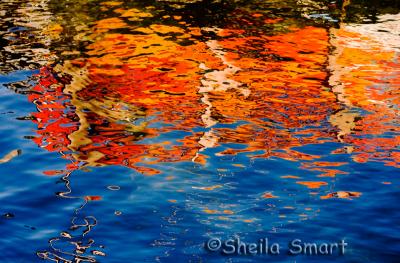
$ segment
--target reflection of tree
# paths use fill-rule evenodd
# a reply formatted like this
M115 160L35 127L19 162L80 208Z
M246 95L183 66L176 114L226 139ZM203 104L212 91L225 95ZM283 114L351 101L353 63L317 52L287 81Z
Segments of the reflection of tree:
M215 146L219 139L221 144L242 143L248 146L247 152L263 150L268 154L275 149L288 149L306 142L313 143L321 137L327 136L326 131L308 128L324 120L331 111L335 110L333 102L334 96L322 87L327 75L324 70L327 48L327 34L325 30L312 27L301 29L290 29L288 33L275 36L254 36L241 32L227 29L219 30L219 41L212 40L218 45L194 41L200 29L158 25L152 25L148 28L135 28L136 34L105 33L113 28L125 27L124 22L115 20L112 24L104 24L101 19L92 30L99 34L88 48L88 58L65 63L63 67L57 66L55 70L65 75L66 80L63 92L72 97L68 100L74 116L74 122L67 134L54 138L68 138L63 146L75 151L74 157L93 165L123 164L140 169L136 165L145 155L160 161L191 160L204 145ZM203 113L208 111L210 119L220 123L233 123L240 120L248 122L233 130L214 128L214 145L207 144L205 136L197 142L197 134L185 137L180 145L166 146L162 144L145 145L136 143L144 137L156 137L173 130L189 130L201 126L208 126ZM184 46L167 39L169 35L179 39L193 39L193 44ZM301 129L300 134L310 133L315 135L299 141L291 129ZM147 128L149 122L168 124L158 129ZM51 129L55 126L49 125L46 134L49 141L53 137ZM131 15L145 17L144 13L135 12ZM238 83L238 89L224 83ZM204 99L204 93L209 97L207 104ZM305 34L311 37L300 40ZM227 51L218 54L223 49Z
M28 98L38 105L39 112L34 114L39 136L35 141L43 147L52 151L73 151L72 158L87 165L97 166L113 164L122 164L136 169L146 174L159 173L143 163L176 161L193 160L204 163L206 158L199 153L208 148L223 145L226 149L219 154L225 155L243 152L263 152L254 157L277 156L290 159L304 159L317 158L291 150L292 147L333 139L331 128L321 125L334 112L330 119L332 125L339 129L338 136L340 142L356 128L355 121L359 116L348 109L337 112L342 106L336 104L327 82L328 74L325 69L328 62L334 67L341 60L328 59L328 34L325 29L314 26L304 26L305 21L292 20L290 16L303 12L315 12L326 8L325 1L294 1L287 5L288 19L280 13L283 9L282 3L276 2L261 3L254 1L238 8L217 27L200 27L190 26L178 15L171 24L170 15L164 15L153 8L144 8L140 5L128 6L124 9L119 2L107 2L94 9L110 12L112 16L99 19L88 17L81 19L91 23L85 26L75 20L70 24L53 25L37 35L53 35L52 39L62 39L66 34L76 48L86 42L85 51L81 58L66 60L57 66L41 68L39 83ZM362 78L346 80L353 85L344 87L338 82L344 82L346 73L335 74L340 70L336 68L329 80L343 105L354 106L368 100L345 95L352 89L357 89L360 97L366 96L364 90L356 88L374 80ZM165 141L149 144L140 142L145 138L152 139L162 138L170 131L183 131L192 133L182 138L168 146ZM339 38L356 36L339 29L335 34ZM231 149L229 144L244 144L244 149ZM251 12L249 8L255 4L260 4L258 13ZM221 128L216 124L234 124L233 128ZM332 43L339 49L346 45L338 41ZM381 52L379 59L387 62L388 56ZM192 132L197 127L207 128L205 132ZM62 7L52 3L51 8L56 11ZM351 2L339 3L346 10ZM92 5L82 4L82 9L90 9ZM63 56L63 51L57 50L58 55ZM352 54L361 50L351 49ZM64 21L59 16L57 21ZM163 23L164 17L169 22Z
M75 157L92 165L123 164L133 167L146 155L164 161L192 159L202 147L218 146L217 142L226 144L239 142L247 145L247 151L264 151L268 156L275 149L286 149L306 143L316 142L320 137L329 137L327 130L311 128L311 126L321 122L336 108L333 95L323 86L327 76L325 69L328 37L325 30L311 27L286 29L287 33L274 36L264 36L261 31L255 37L253 29L249 31L224 29L217 32L219 40L215 49L225 50L223 54L213 50L212 44L196 42L200 29L160 25L152 25L147 28L136 28L130 34L106 33L110 30L127 27L122 19L112 18L98 21L92 31L97 33L91 37L96 40L88 48L88 59L78 60L55 69L70 78L63 91L72 97L70 102L78 120L74 131L66 135L69 141L67 148L76 151ZM194 139L199 135L188 136L183 141L183 145L166 146L161 144L150 145L138 145L137 141L144 137L155 137L172 130L188 130L200 126L209 126L207 120L220 123L233 123L241 119L249 123L237 127L236 131L219 128L203 135L197 143ZM152 16L145 12L120 10L124 17L131 18ZM258 14L250 24L265 20L266 25L273 23L281 23L283 27L290 28L286 21L278 22L262 18ZM193 45L181 46L168 39L168 35L178 39L192 39ZM154 122L170 124L159 129L147 128L149 118ZM235 82L241 85L238 92L226 83ZM238 150L227 149L224 153L233 153ZM300 129L298 137L292 129ZM315 135L307 137L300 136L307 133ZM236 22L231 21L234 28Z

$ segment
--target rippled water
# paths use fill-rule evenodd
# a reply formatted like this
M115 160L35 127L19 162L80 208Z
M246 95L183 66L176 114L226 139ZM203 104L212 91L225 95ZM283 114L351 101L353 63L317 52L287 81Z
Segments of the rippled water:
M314 1L310 0L268 1L157 1L55 1L51 0L31 1L5 0L0 3L0 120L0 170L0 232L0 262L33 262L45 260L59 262L266 262L397 262L400 255L399 169L400 165L399 91L400 81L400 26L399 1ZM237 237L250 243L264 237L285 247L288 242L297 238L310 242L336 242L344 238L349 245L344 256L291 256L286 254L230 257L204 250L204 242L211 237L228 238Z

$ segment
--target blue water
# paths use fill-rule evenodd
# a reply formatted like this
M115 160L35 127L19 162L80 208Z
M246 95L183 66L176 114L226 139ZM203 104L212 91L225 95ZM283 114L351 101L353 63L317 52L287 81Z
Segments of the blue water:
M24 2L17 8L18 0L0 4L0 10L13 7L15 12L7 22L2 23L2 72L0 76L0 158L17 149L21 153L0 164L0 262L40 262L44 260L61 262L398 262L400 255L400 214L397 204L400 199L399 184L399 120L391 117L379 119L381 108L350 106L337 99L327 103L305 105L299 112L323 114L322 120L297 123L298 112L287 106L277 109L264 109L267 96L254 89L249 98L229 104L229 97L221 99L216 91L210 93L211 103L228 103L211 116L218 122L210 127L201 122L205 107L200 98L192 99L191 93L182 98L168 94L152 97L139 93L140 87L148 79L131 83L130 74L113 78L105 73L88 77L90 84L78 92L79 102L88 107L91 96L102 102L101 106L83 109L85 119L79 112L79 105L66 90L74 79L66 67L59 71L56 66L92 56L87 50L88 43L71 40L67 21L72 12L62 4L48 1L37 9ZM205 243L211 236L222 239L239 238L244 242L257 242L261 237L279 243L281 255L225 255L205 249ZM344 255L287 255L287 245L296 238L306 242L332 243L344 240L348 244ZM330 116L343 109L349 109L362 119L377 115L380 122L372 123L374 131L369 130L368 121L353 127L343 141L337 136L338 128L330 122ZM25 9L40 17L40 11L51 16L52 22L61 24L64 30L58 38L47 37L58 30L43 30L32 22L26 27L16 27L23 21L29 21L21 10ZM145 115L132 121L116 117L108 109L107 98L134 104L129 110L138 115L137 104L144 108ZM98 8L89 4L75 15L89 27L102 19L119 16L105 9L97 16ZM142 26L149 29L163 15L183 14L183 20L188 19L185 15L199 6L189 6L183 12L180 6L145 19ZM338 18L313 9L309 23L317 28L331 27L324 20L336 22ZM282 14L281 7L272 5L252 12L271 12L275 18L301 20L294 8L287 14ZM398 118L398 84L393 83L384 92L395 107L389 107ZM86 122L90 124L84 137L91 143L76 145L71 136ZM33 51L36 47L33 43L41 43L50 55L18 50L23 42ZM121 85L114 89L107 87L106 93L99 93L104 84L101 74ZM206 147L201 139L207 131L217 136L219 142ZM144 12L151 2L134 1L130 4ZM138 126L147 121L147 128L134 132L128 129L130 121ZM119 94L132 83L137 87L131 97ZM296 93L289 91L285 99L292 104L298 103ZM123 26L105 33L131 34ZM7 32L16 33L17 42L6 42ZM62 87L61 92L42 80L53 80ZM69 57L61 52L74 50L77 46L80 54ZM241 107L252 107L253 102L260 107L241 114ZM237 108L237 114L220 113L227 107ZM382 143L378 139L392 138L393 145ZM304 182L323 183L315 187L307 187ZM63 108L46 111L45 104ZM27 66L22 58L32 59L32 64ZM15 89L9 87L11 83L23 83ZM332 169L334 176L320 177ZM6 47L17 47L15 52L8 53ZM239 4L233 14L244 12ZM286 115L287 123L277 116L281 113ZM364 154L368 155L366 162L358 160ZM86 37L96 29L85 29ZM92 156L99 152L104 155L97 159ZM171 57L179 66L180 57ZM220 154L224 151L236 151L235 154ZM162 85L164 75L160 76L158 85ZM142 103L140 95L150 99ZM50 23L45 19L39 19L42 24ZM32 92L37 85L43 89ZM258 109L265 116L257 116ZM48 145L56 145L53 152ZM295 87L288 79L288 86ZM399 50L393 52L398 57ZM157 76L150 81L158 81Z

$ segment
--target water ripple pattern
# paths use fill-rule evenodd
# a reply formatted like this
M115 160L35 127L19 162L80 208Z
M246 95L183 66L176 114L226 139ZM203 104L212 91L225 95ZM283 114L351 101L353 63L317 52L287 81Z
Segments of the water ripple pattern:
M399 121L400 89L400 1L327 0L148 0L142 1L4 0L0 4L0 175L0 262L235 262L397 262L400 255L399 209L400 125ZM236 238L246 242L257 242L261 237L280 244L282 248L280 255L236 256L207 251L203 244L213 236L221 239ZM312 242L337 242L343 239L350 245L344 255L319 256L289 255L283 250L294 238Z

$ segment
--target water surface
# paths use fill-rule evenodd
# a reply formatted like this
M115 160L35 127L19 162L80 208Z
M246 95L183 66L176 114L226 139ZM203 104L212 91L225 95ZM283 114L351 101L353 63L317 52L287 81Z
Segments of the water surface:
M0 170L0 229L3 237L0 241L1 262L206 262L396 262L400 253L400 214L398 210L400 157L399 86L400 18L398 1L232 1L221 4L213 1L180 3L176 1L30 1L8 0L0 3L0 119ZM210 236L225 239L235 237L251 243L266 237L284 247L290 241L297 238L310 242L337 242L344 239L349 245L344 256L290 256L283 252L278 256L265 255L230 257L204 250L204 243Z

